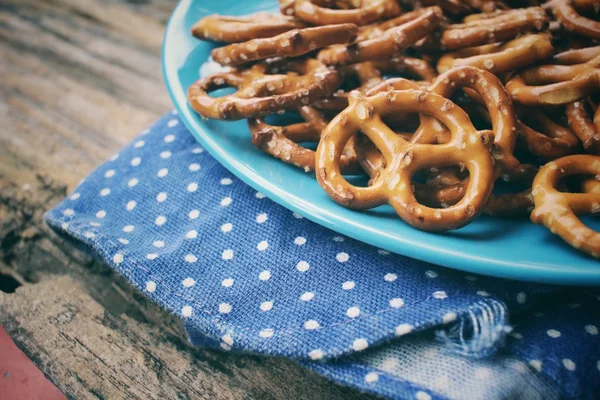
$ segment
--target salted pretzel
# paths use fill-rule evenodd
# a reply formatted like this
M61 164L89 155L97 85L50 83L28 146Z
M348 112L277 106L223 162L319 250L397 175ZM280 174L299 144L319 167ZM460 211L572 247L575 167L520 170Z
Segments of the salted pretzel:
M294 19L294 18L266 12L261 12L243 17L223 16L214 14L204 17L194 24L191 31L194 36L200 39L231 43L237 43L259 38L271 37L288 31L293 29L304 28L305 24Z
M383 60L387 60L395 56L401 51L411 46L434 30L440 24L442 17L442 11L437 7L431 7L407 13L402 16L401 21L398 25L387 30L380 36L370 39L358 42L349 46L331 46L319 52L318 57L322 62L328 65L338 65L358 63L366 61Z
M600 6L592 1L572 0L553 0L543 5L550 9L556 18L567 31L597 40L600 40L600 22L586 17L580 14L574 6L576 3L580 8L589 9L593 12L599 13Z
M336 90L340 83L337 72L330 70L318 61L314 59L305 59L282 64L283 69L290 72L282 74L270 74L268 69L275 69L274 66L264 63L255 65L247 70L218 73L201 79L192 84L188 90L188 100L193 109L205 118L234 120L268 115L283 110L292 109L311 104L321 98L329 96ZM209 96L209 92L226 87L234 87L238 90L232 94L217 98Z
M304 106L298 109L298 113L306 122L285 126L278 126L267 124L264 118L252 118L247 121L252 137L252 142L256 147L286 163L294 165L308 172L313 171L315 164L315 152L300 145L299 142L318 142L328 122L314 107ZM341 171L346 174L354 174L362 172L356 160L353 143L349 142L344 150L340 160Z
M388 202L404 221L417 228L430 231L443 231L460 228L473 220L482 210L493 188L493 164L489 150L483 142L480 132L476 131L465 112L449 100L435 94L417 90L384 92L368 97L356 91L350 94L348 108L343 111L327 126L317 150L316 175L319 183L330 197L344 206L358 209L371 208ZM431 208L417 202L412 185L412 176L420 170L433 167L439 168L458 165L464 165L469 171L471 178L464 197L456 204L447 208ZM357 187L350 184L340 173L339 160L344 144L358 131L363 132L377 147L386 161L386 167L370 187ZM401 112L416 112L435 117L448 127L453 134L449 143L437 145L409 143L394 133L382 122L381 117L388 113Z
M545 225L553 233L558 235L570 245L597 258L600 257L600 233L594 231L583 224L577 216L588 214L596 214L600 212L600 193L569 193L557 191L556 187L563 178L574 175L600 176L600 157L580 154L568 156L552 161L541 168L534 181L532 193L534 198L535 208L530 216L533 223Z
M527 106L556 105L564 105L588 96L600 90L600 54L583 63L570 65L544 65L530 68L512 77L506 84L506 88L514 101ZM581 52L579 56L583 58L585 53ZM587 55L596 54L591 50ZM565 58L558 54L557 59Z
M437 68L440 73L444 72L454 67L463 66L471 66L487 70L495 74L502 74L516 70L525 67L552 56L554 52L550 35L544 34L528 34L505 43L498 43L462 49L456 52L444 54L438 61Z
M600 155L600 106L596 105L593 114L593 120L590 116L586 108L586 101L577 101L566 105L566 112L569 125L576 136L581 140L583 147L588 153Z
M357 0L353 1L345 0L295 0L293 4L293 14L298 18L310 24L317 25L322 25L348 23L352 23L358 25L365 25L381 19L393 17L401 13L401 9L396 1L382 0ZM336 9L332 7L341 5L346 9ZM284 8L289 10L290 5L284 6Z
M519 133L519 141L529 152L546 160L551 160L576 153L580 150L581 142L570 128L561 125L550 118L540 111L523 108L518 108L517 128Z
M267 59L273 57L298 57L316 49L336 44L345 44L354 41L358 32L356 25L352 24L340 24L292 30L273 37L267 38L254 39L243 43L235 43L212 50L211 55L214 60L223 65L230 66L237 66L251 61Z

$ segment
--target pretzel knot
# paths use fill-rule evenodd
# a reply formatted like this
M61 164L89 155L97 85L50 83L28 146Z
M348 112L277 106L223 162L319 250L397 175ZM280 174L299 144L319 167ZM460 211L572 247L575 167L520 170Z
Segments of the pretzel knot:
M269 68L276 69L268 64L258 64L247 70L219 73L200 79L188 88L188 100L193 109L206 118L234 120L268 115L283 110L296 108L310 104L321 98L330 96L339 85L340 81L338 74L314 59L308 59L284 64L285 69L291 71L286 74L269 74ZM233 87L238 89L235 93L217 98L209 96L209 92L225 87Z
M493 161L480 132L476 131L466 113L449 100L440 96L420 90L383 92L366 98L358 92L352 92L349 99L349 107L332 120L325 130L317 150L316 169L319 183L331 198L345 206L358 209L371 208L388 202L404 221L420 229L431 231L443 231L459 228L471 222L482 210L493 188ZM426 207L416 200L412 183L413 174L423 169L433 167L437 168L462 165L468 169L471 178L465 192L465 196L455 205L442 209ZM352 185L341 175L339 161L344 145L358 131L364 132L381 152L386 162L386 167L370 187L357 187ZM421 113L435 117L448 127L453 135L448 143L438 145L409 143L386 126L381 120L382 116L400 111Z
M231 43L245 42L252 39L270 37L286 32L290 30L305 27L303 23L296 21L292 17L279 15L266 12L261 12L243 17L212 15L204 17L194 24L192 28L192 34L199 39Z
M573 155L561 158L551 162L542 167L534 180L532 193L534 198L535 208L531 215L531 220L535 223L544 225L572 246L595 257L600 257L600 234L585 226L576 215L595 214L600 213L600 193L573 193L559 192L556 188L562 178L573 175L588 175L595 176L597 180L600 175L600 157L589 155Z
M327 0L296 0L293 5L293 13L299 18L311 24L317 25L321 25L345 23L352 23L358 25L364 25L385 18L389 18L399 14L401 10L396 1L382 0L335 1ZM333 7L336 3L344 5L346 9L335 9L327 7L331 5ZM285 4L285 9L289 14L290 5ZM356 8L352 7L357 4Z
M275 57L297 57L306 54L313 50L336 44L345 44L354 41L358 32L357 26L353 24L341 24L291 30L273 37L255 39L242 43L235 43L212 50L211 55L213 59L223 65L232 66L238 66L247 62Z

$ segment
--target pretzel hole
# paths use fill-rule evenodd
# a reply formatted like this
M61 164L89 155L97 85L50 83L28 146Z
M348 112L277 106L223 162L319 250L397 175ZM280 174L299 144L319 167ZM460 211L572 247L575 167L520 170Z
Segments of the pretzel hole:
M463 165L444 167L445 168L430 167L419 170L413 176L411 182L413 186L413 192L416 199L420 204L433 208L446 208L454 205L460 201L464 196L468 181L464 179L469 178L469 170ZM439 176L446 174L446 178Z

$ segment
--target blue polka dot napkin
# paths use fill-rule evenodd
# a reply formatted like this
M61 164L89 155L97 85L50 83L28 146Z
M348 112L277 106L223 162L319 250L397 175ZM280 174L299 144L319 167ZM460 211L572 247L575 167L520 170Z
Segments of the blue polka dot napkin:
M235 178L197 144L174 112L168 114L87 177L71 195L45 215L48 223L61 235L100 257L152 300L184 319L192 343L202 346L288 357L338 382L391 398L412 399L455 398L474 399L519 398L594 398L600 395L600 296L594 290L572 290L471 275L420 262L357 242L317 225L281 207Z

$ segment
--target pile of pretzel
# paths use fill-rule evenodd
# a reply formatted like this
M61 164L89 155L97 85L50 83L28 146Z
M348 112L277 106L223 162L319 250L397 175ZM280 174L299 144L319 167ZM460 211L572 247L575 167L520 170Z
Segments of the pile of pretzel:
M196 23L191 31L196 38L228 43L211 51L215 62L234 69L202 78L189 87L188 102L202 117L226 120L248 119L252 143L267 154L308 171L314 171L319 184L332 199L347 208L366 209L389 203L402 219L414 227L431 232L462 228L483 212L499 216L530 215L532 222L544 225L576 249L600 258L600 234L585 226L578 216L600 213L600 0L442 0L280 0L281 14L259 13L245 17L207 16ZM267 115L294 111L306 121L285 126L272 126L264 120ZM367 173L369 186L361 187L350 184L345 176ZM224 87L235 87L236 93L214 98L208 93ZM306 142L319 143L316 152L302 145Z

